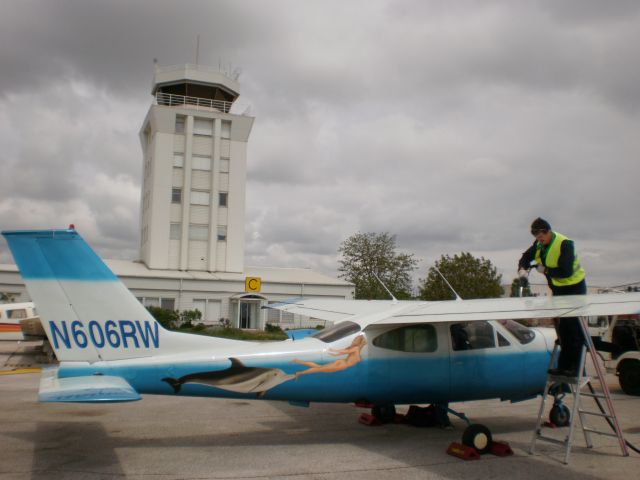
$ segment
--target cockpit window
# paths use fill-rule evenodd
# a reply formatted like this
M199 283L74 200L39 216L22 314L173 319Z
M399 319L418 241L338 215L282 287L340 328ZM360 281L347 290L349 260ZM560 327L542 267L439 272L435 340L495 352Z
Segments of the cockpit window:
M496 347L493 328L487 321L475 321L473 322L464 322L451 324L450 329L452 342L452 346L454 351L479 349Z
M527 327L520 324L512 320L499 320L499 323L503 326L522 344L527 344L531 342L535 338L535 334L532 330Z
M310 336L320 340L326 343L330 343L350 335L361 331L360 326L356 323L349 321L343 321L330 328L322 330Z

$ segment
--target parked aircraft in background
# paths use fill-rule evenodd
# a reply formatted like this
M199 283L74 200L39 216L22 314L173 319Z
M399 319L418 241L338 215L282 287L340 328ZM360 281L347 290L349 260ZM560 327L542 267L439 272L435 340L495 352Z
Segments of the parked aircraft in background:
M21 326L21 322L36 319L37 317L33 303L10 303L6 304L0 304L0 340L25 340Z
M633 313L640 312L640 294L614 294L548 298L540 297L431 302L403 301L357 301L309 299L279 304L275 308L335 322L334 326L302 339L257 343L187 334L164 330L73 229L3 232L33 301L37 306L45 332L61 364L44 372L39 393L40 402L117 402L139 400L141 394L199 396L282 400L305 405L314 402L371 403L375 415L383 420L394 415L396 404L437 404L491 398L514 401L527 399L542 393L555 337L552 329L525 328L514 319ZM486 427L470 424L463 437L469 445L489 447L491 435Z

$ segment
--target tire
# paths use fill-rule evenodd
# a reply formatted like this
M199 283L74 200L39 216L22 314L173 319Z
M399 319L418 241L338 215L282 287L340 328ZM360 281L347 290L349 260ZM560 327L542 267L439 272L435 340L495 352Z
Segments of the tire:
M383 423L389 423L394 421L396 413L395 405L391 404L385 405L377 405L372 408L372 415L378 420Z
M619 370L619 382L621 387L625 394L637 396L640 396L640 361L625 361L621 366Z
M479 424L472 424L465 429L462 436L462 444L474 448L478 453L483 454L490 451L492 444L492 436L490 431L486 426Z
M559 427L564 427L569 425L571 416L569 408L563 404L555 404L551 409L549 416L549 421L555 425Z

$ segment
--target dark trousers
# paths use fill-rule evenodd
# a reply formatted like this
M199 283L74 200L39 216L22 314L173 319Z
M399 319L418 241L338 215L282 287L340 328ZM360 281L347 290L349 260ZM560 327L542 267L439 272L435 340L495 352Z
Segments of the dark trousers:
M581 353L585 340L580 323L579 317L569 317L556 320L556 330L560 344L561 349L558 361L558 369L577 372L579 365ZM573 295L582 295L586 294L586 284L584 280L578 284L565 287L552 287L554 296Z

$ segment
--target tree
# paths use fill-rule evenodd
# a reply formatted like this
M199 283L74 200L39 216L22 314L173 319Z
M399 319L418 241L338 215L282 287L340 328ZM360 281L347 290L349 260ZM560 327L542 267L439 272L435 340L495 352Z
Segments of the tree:
M358 232L342 242L338 250L342 257L339 261L339 276L355 284L356 290L355 299L389 299L389 295L375 277L376 274L396 298L407 298L411 297L412 283L411 272L416 269L418 261L413 254L397 253L396 237L386 232L380 233L362 233Z
M450 256L444 255L436 262L435 267L431 267L426 278L420 280L420 298L424 300L446 300L455 298L454 294L437 272L436 268L442 273L450 284L463 299L488 298L494 298L502 296L503 290L500 284L502 276L497 274L497 270L490 261L483 257L479 259L466 252L462 252L458 255Z

